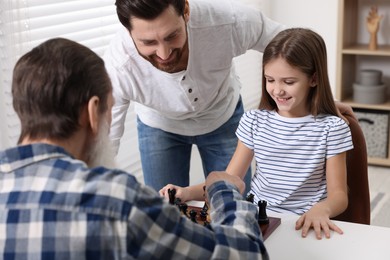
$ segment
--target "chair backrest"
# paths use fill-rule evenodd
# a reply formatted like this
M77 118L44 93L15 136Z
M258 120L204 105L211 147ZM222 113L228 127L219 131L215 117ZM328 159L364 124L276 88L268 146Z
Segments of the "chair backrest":
M351 132L354 149L348 151L346 160L347 168L348 200L349 200L347 209L341 214L332 219L363 224L370 224L370 200L368 176L367 151L364 135L360 126L355 116L348 113L342 113L348 119Z

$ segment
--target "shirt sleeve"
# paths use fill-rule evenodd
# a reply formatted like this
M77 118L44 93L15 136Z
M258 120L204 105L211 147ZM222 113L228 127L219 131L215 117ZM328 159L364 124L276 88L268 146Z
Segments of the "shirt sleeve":
M177 207L164 202L154 191L146 187L141 187L138 192L138 199L129 216L128 233L128 251L134 258L173 259L183 258L188 259L268 259L268 255L263 243L260 229L257 220L257 209L255 205L244 200L242 196L235 187L221 180L207 188L210 199L210 211L212 222L209 227L194 223L190 219L183 217Z
M351 132L349 128L349 127L344 120L338 117L334 117L336 118L332 125L330 126L327 141L327 154L326 158L328 159L331 157L336 155L347 151L353 149L353 146Z
M111 49L108 50L104 57L105 59L105 66L108 74L110 78L113 90L114 104L111 111L112 117L110 132L110 138L112 142L113 146L115 152L118 153L119 148L120 144L120 140L124 133L125 123L127 112L129 108L130 102L131 86L128 77L123 69L118 68L112 64L117 54L115 53L113 54Z
M124 133L125 123L127 113L130 103L130 101L122 102L118 100L121 99L117 94L116 97L114 96L115 103L114 104L111 111L112 115L112 118L110 132L110 138L113 145L113 149L117 155L119 148L120 144L120 140L122 137Z
M286 26L274 21L267 17L260 11L250 7L242 4L237 1L232 1L232 7L235 12L235 26L234 30L236 37L234 37L235 43L238 53L243 53L250 49L256 50L262 53L267 45L276 34L283 30L287 28Z
M239 126L238 127L236 131L236 134L239 140L246 146L253 151L254 147L253 136L253 131L254 125L256 121L256 116L254 112L255 111L248 111L243 114L243 115L240 120Z

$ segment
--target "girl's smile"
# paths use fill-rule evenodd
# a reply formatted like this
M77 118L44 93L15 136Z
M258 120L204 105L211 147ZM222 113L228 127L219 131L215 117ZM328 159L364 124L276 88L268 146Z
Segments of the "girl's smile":
M308 98L311 88L316 86L315 81L307 76L305 73L287 63L285 59L279 57L267 63L264 68L264 75L266 79L266 90L275 102L278 108L278 113L283 116L288 117L301 117L310 114Z

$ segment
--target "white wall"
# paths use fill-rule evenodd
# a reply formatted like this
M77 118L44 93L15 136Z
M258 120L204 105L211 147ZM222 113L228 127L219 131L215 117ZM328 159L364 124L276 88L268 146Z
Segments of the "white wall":
M290 0L264 0L270 4L270 12L269 17L290 27L304 27L309 28L320 34L324 39L327 46L329 77L333 92L335 94L336 76L336 60L338 24L338 0Z

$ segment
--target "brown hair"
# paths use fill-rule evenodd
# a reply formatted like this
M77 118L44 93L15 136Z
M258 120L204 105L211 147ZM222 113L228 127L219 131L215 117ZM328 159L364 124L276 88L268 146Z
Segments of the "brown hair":
M331 89L328 76L326 46L324 41L320 35L308 29L300 28L291 28L283 31L276 35L264 50L263 59L262 88L262 94L259 109L276 110L277 106L275 102L266 90L266 80L264 76L264 68L266 64L275 59L280 57L286 60L288 64L299 69L309 77L315 76L317 80L317 86L311 89L309 94L310 104L310 110L312 115L327 114L337 115L337 111Z
M37 139L46 138L59 140L69 138L79 127L79 118L81 112L92 96L96 96L101 100L100 113L107 112L107 98L112 89L111 82L105 69L103 60L89 48L75 42L61 38L56 38L44 42L21 57L16 64L13 73L12 91L13 101L13 106L21 121L21 133L19 143L25 138Z
M175 8L176 11L179 16L184 16L185 2L187 0L116 0L115 4L118 18L122 25L130 31L132 30L131 19L135 17L141 19L148 20L152 20L159 16L162 13L171 5Z

